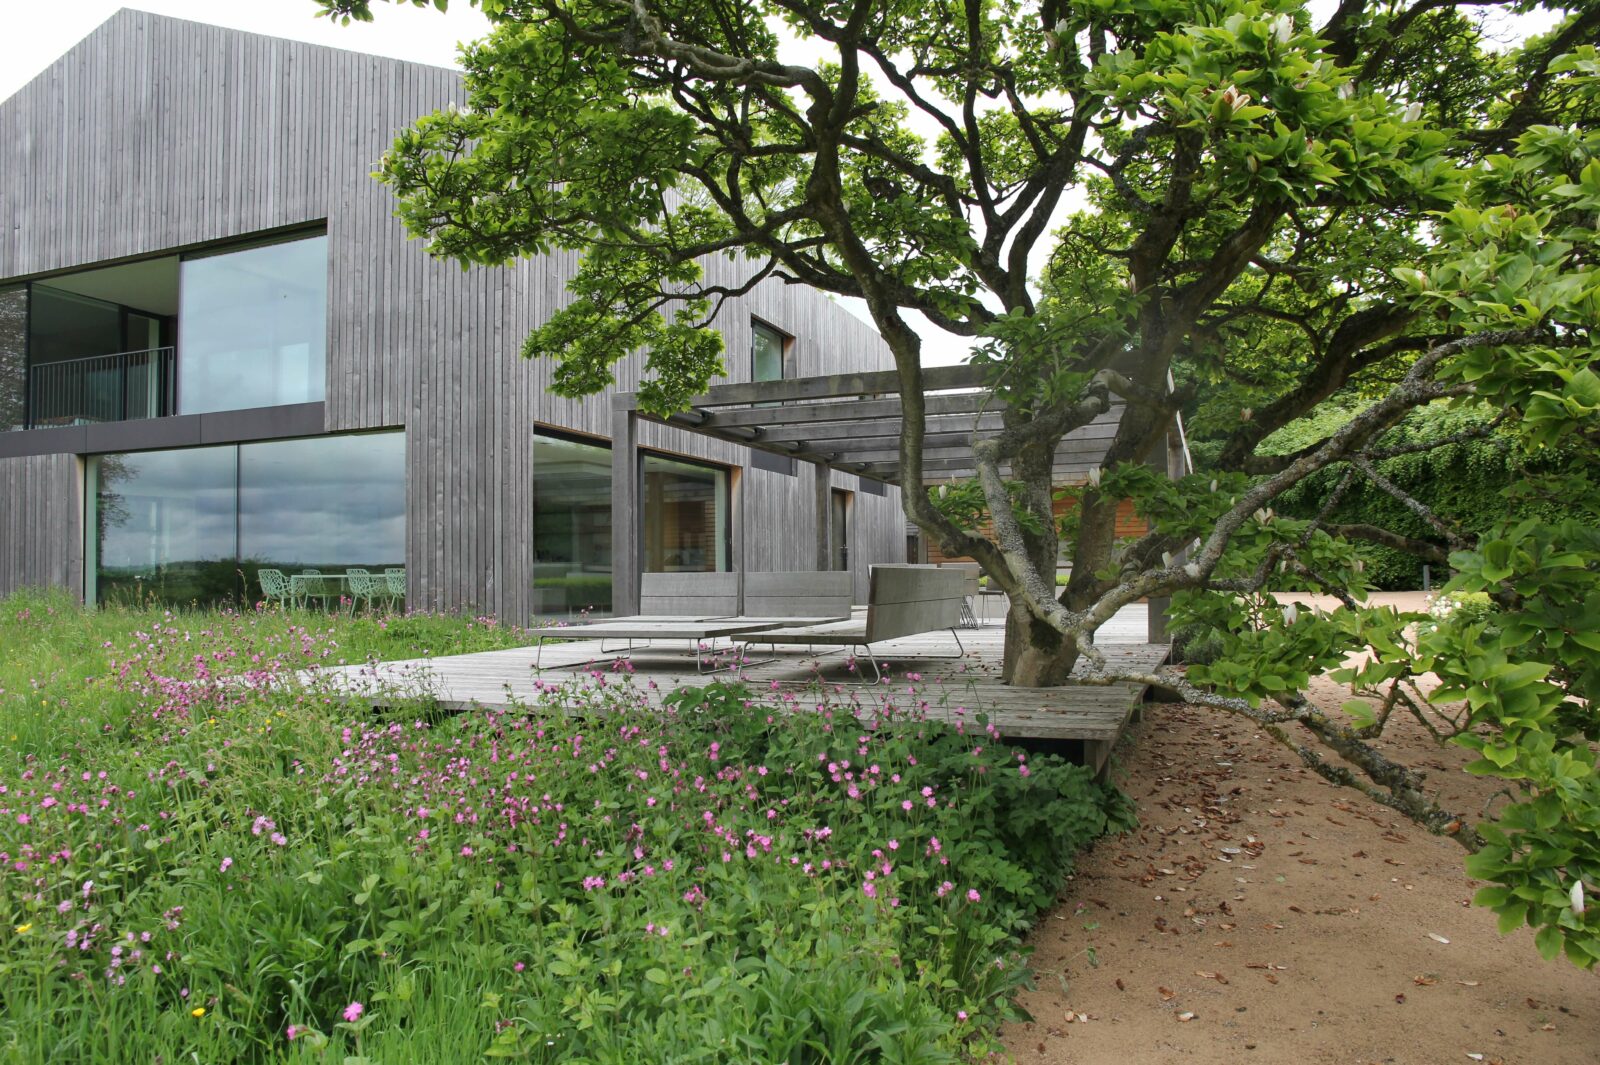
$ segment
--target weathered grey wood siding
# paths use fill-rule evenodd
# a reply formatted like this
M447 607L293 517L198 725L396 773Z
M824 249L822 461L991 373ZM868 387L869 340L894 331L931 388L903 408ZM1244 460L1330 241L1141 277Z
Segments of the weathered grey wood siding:
M82 587L82 491L79 459L70 453L0 459L0 598L25 587Z
M325 415L327 432L403 426L407 433L407 556L412 602L434 608L487 610L518 621L531 614L531 436L539 423L607 437L612 428L606 397L574 402L546 394L551 367L519 358L521 340L560 303L576 259L560 255L503 269L472 269L431 260L393 218L391 194L369 175L396 132L421 115L464 98L457 74L445 70L124 10L0 106L0 280L169 251L278 228L326 224L329 241L329 335ZM751 315L795 336L794 371L801 375L888 366L885 348L872 330L813 290L773 284L726 308L720 323L728 348L729 381L748 380ZM746 468L741 475L744 565L753 569L813 569L815 524L810 480ZM903 552L898 493L855 496L852 552L864 597L867 562L898 559ZM640 445L740 467L749 462L746 450L661 426L644 426ZM633 360L621 366L620 387L635 385L641 367ZM720 259L708 265L717 276L733 277L740 266Z

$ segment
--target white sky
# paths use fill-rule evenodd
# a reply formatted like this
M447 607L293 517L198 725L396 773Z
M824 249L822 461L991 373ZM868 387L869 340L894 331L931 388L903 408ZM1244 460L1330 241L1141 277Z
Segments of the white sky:
M318 9L313 0L136 0L132 4L113 0L0 0L0 101L10 96L123 6L221 26L441 66L453 66L458 42L476 39L488 31L488 21L465 0L452 0L449 12L375 1L375 22L343 26L315 16ZM969 343L932 327L919 330L924 338L924 362L933 365L962 361ZM1547 12L1524 17L1505 17L1488 26L1491 36L1511 43L1527 33L1542 31L1555 21ZM860 317L871 322L859 300L838 301ZM1321 16L1331 0L1313 0L1313 16ZM931 119L912 120L919 132L931 133ZM789 53L800 59L808 49L801 45Z

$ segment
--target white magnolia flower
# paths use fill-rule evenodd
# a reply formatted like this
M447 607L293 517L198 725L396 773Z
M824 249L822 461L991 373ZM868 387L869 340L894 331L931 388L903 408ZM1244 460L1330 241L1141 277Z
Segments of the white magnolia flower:
M1582 915L1586 909L1584 889L1582 880L1575 880L1569 892L1572 912L1576 915Z
M1413 102L1406 110L1403 115L1403 121L1409 123L1418 121L1421 117L1423 112L1423 105L1419 102Z
M1088 473L1088 480L1091 485L1097 488L1101 485L1102 472L1099 466L1090 469Z
M1296 603L1291 602L1284 607L1283 612L1283 617L1286 624L1291 625L1295 624L1298 619L1299 611Z
M1287 44L1293 35L1293 21L1287 14L1281 14L1271 21L1271 28L1274 39L1280 44Z
M1199 578L1201 571L1200 566L1194 562L1188 562L1183 568L1185 573L1192 578Z

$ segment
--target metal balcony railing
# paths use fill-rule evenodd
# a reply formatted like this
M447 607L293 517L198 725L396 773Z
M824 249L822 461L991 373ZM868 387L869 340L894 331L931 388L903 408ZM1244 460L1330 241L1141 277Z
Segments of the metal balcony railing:
M176 412L175 348L170 346L123 353L30 365L28 376L28 425L34 428L165 417Z

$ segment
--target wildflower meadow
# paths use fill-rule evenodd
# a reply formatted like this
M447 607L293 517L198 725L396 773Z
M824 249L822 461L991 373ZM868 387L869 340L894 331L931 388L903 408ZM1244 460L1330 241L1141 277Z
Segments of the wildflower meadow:
M717 683L652 709L627 675L585 675L516 710L446 714L413 697L379 709L336 699L315 666L517 644L517 634L487 620L81 610L63 598L20 597L0 603L0 698L7 744L0 775L0 882L7 923L0 936L0 1059L8 1062L159 1061L650 1061L941 1062L983 1053L1025 974L1017 937L1054 897L1079 848L1129 819L1126 801L1069 763L1007 747L977 720L961 730L892 713L864 722L823 694L781 697Z

